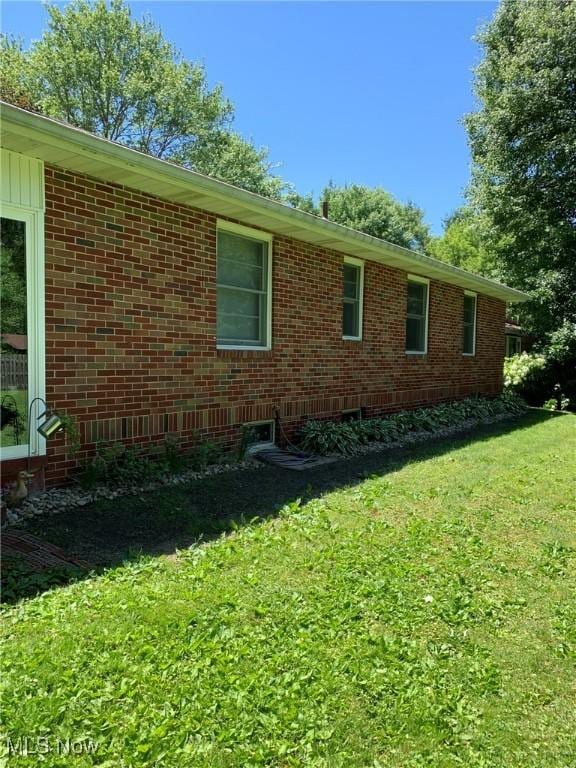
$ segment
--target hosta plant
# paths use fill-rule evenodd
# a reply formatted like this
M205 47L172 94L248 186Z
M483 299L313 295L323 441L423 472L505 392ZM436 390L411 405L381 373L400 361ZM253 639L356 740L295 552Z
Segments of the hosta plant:
M434 434L445 428L456 427L471 421L479 423L498 416L520 414L526 407L521 398L510 392L505 393L493 399L476 397L398 413L382 418L369 419L350 422L319 421L311 420L304 425L302 432L302 447L306 450L323 455L339 454L344 455L354 454L364 445L374 442L385 444L391 444L408 434Z

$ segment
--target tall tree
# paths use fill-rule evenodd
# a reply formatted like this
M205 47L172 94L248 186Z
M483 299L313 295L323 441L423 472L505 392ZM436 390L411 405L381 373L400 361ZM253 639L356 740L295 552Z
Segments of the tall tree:
M35 109L27 80L29 72L26 55L23 49L22 41L0 32L0 99L27 109Z
M468 207L462 207L445 219L443 236L431 238L428 245L428 253L438 259L449 263L461 268L487 277L496 278L500 277L498 266L494 253L487 243L483 220Z
M258 148L234 132L226 131L215 132L205 140L184 151L181 156L174 159L199 172L227 182L247 190L279 201L291 187L278 176L273 173L274 166L268 158L268 150L264 147Z
M576 3L566 0L503 0L493 19L481 32L479 38L484 50L484 57L476 72L475 89L481 108L466 119L474 164L471 201L487 218L495 251L504 277L513 284L530 292L534 298L525 311L525 323L543 342L558 328L576 324L576 117Z
M203 67L182 58L173 45L164 39L160 30L147 17L139 21L132 18L129 6L122 0L73 1L62 8L56 5L48 5L49 28L30 51L28 81L31 94L46 113L113 140L162 158L168 157L203 139L231 119L232 107L224 98L220 87L209 90Z
M330 220L368 234L410 249L424 251L429 240L429 230L423 219L423 211L411 203L404 204L398 201L387 191L379 187L371 188L355 184L339 187L331 182L321 193L320 200L328 202ZM290 204L308 212L319 214L319 209L314 205L311 196L304 197L296 194L287 197Z
M19 41L4 35L0 36L0 97L26 108L36 107L44 113L155 156L173 161L265 196L279 198L286 186L273 172L266 149L257 147L231 131L233 108L219 86L209 89L203 66L185 60L149 18L135 21L125 0L73 0L64 7L48 5L49 20L47 32L26 52Z

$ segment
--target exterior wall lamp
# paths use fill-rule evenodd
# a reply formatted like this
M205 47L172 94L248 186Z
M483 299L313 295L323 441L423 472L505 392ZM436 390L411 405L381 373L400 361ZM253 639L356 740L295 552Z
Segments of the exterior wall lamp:
M47 439L59 431L63 430L63 423L58 414L51 412L44 398L40 397L35 397L30 404L28 414L28 447L27 470L29 476L27 482L27 486L29 481L34 476L30 473L31 451L32 440L30 438L32 426L32 415L34 407L36 403L41 403L45 411L36 417L37 421L43 419L42 423L36 428L38 433L44 438Z
M38 433L43 437L47 439L56 432L61 431L63 426L61 418L56 414L50 414L46 413L42 415L48 417L37 428Z
M43 413L37 416L37 420L44 419L41 424L37 427L37 431L43 438L47 439L57 432L63 430L63 424L62 420L58 414L51 412L47 405L46 401L41 397L36 397L31 402L29 410L29 417L28 421L29 429L31 429L33 408L36 402L42 403L45 409Z

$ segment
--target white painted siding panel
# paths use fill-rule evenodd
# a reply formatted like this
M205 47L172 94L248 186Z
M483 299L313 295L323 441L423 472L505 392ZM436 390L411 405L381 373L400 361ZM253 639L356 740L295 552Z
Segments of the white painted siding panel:
M2 148L0 156L0 202L11 205L37 210L44 210L44 166L42 161L17 153Z

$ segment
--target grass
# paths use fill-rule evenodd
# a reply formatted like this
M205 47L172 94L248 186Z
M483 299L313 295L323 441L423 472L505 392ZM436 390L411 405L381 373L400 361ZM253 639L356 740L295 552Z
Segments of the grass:
M27 430L26 426L28 418L28 395L27 390L0 390L0 400L6 399L6 405L15 405L22 418L24 427L19 442L16 440L16 436L12 425L5 427L1 434L1 447L7 447L26 443L27 437Z
M254 521L223 515L235 532L169 557L141 557L94 578L49 592L5 610L3 654L4 718L12 745L21 737L45 737L52 751L43 756L46 766L70 765L71 757L57 754L57 739L93 739L96 754L76 753L74 766L310 766L562 768L575 765L576 747L576 545L573 489L575 417L532 414L519 423L487 430L481 439L462 439L390 457L365 457L340 464L356 471L327 490L308 491L301 501L277 490L284 503L278 514L263 521L257 502ZM253 492L267 486L263 469L250 475ZM201 506L193 486L177 492L188 496L188 509ZM167 514L160 493L148 498L148 508ZM12 755L10 765L30 765L31 757ZM229 511L231 496L212 503Z

